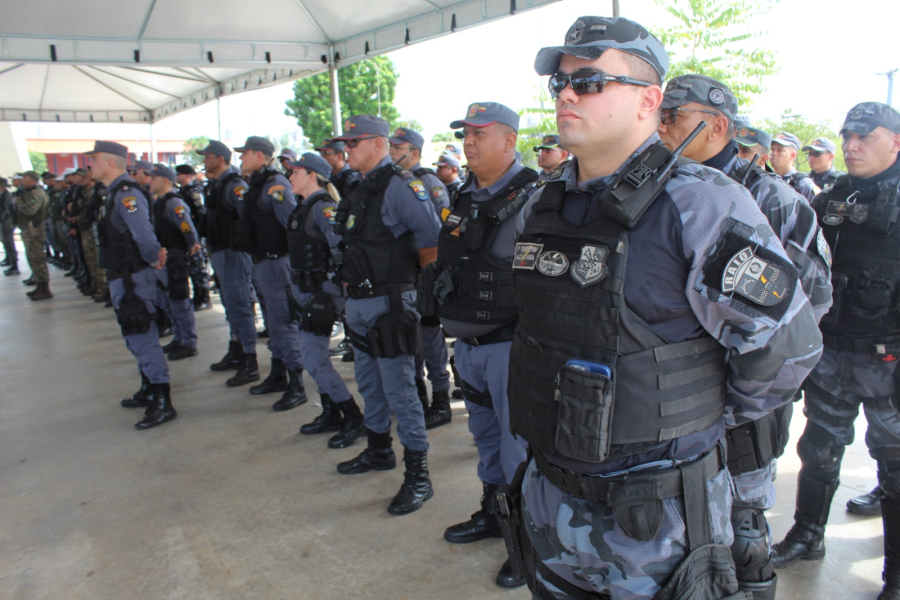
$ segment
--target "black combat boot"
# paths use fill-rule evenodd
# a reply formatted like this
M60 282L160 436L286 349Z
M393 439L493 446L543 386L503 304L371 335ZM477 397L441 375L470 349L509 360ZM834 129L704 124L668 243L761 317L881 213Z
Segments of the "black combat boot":
M366 428L364 422L364 417L353 397L337 404L337 408L341 411L342 417L339 430L337 434L329 439L327 444L329 448L335 449L339 449L347 447L354 443L354 441L366 433Z
M452 543L470 543L485 539L502 537L502 533L495 517L493 500L493 496L499 485L483 482L483 495L481 499L481 508L473 514L469 520L447 528L444 533L445 540Z
M451 422L452 414L449 396L449 390L433 391L431 405L425 412L425 425L426 429L432 429Z
M193 357L198 355L198 350L196 347L192 347L181 345L180 346L168 354L167 359L171 361L175 361Z
M342 462L337 465L338 472L342 474L359 474L374 470L393 470L396 466L396 458L392 446L392 440L390 431L383 433L376 433L367 429L368 445L359 455L350 461Z
M900 503L886 495L881 501L884 526L884 552L885 558L883 574L884 587L877 600L900 600Z
M332 431L339 431L341 423L341 414L340 410L327 394L320 394L321 398L322 413L311 422L307 424L302 425L299 431L300 434L309 435Z
M181 346L181 343L173 340L173 341L169 343L162 347L163 353L167 354L177 349Z
M36 286L37 284L38 283L34 281L34 276L33 273L30 277L22 281L22 284L28 286Z
M503 564L496 577L495 581L498 586L510 589L520 587L526 584L526 580L523 578L516 577L509 559L507 559Z
M861 516L873 516L880 515L882 511L882 507L881 503L884 497L884 494L880 485L877 485L870 493L861 495L850 499L847 503L847 511L853 514Z
M216 372L221 372L231 370L239 370L243 364L243 352L241 342L232 340L229 344L228 350L225 356L219 362L210 365L210 370Z
M177 414L171 402L170 387L170 383L164 383L160 384L151 384L153 393L150 403L146 411L143 419L135 423L136 430L144 430L158 426L176 418Z
M271 358L271 369L269 374L266 379L259 384L250 388L250 393L254 395L261 395L270 393L283 392L287 389L288 381L287 370L281 359Z
M226 381L227 387L238 387L252 382L259 381L260 377L256 354L244 353L242 364L237 373Z
M771 546L771 556L775 568L784 568L800 560L820 560L825 556L824 533L833 497L839 485L839 478L827 484L816 480L808 473L808 469L801 468L798 478L798 486L796 499L795 522L782 542Z
M430 480L427 464L427 451L414 451L404 447L404 456L403 460L406 466L403 483L400 489L391 502L387 510L390 515L403 515L411 513L421 508L422 504L434 495L432 484Z
M172 323L165 311L160 310L157 319L158 334L160 339L174 334Z
M11 266L12 262L11 260L8 256L1 262L0 263L0 267L7 267Z
M420 378L416 377L415 382L416 387L418 396L424 410L427 415L427 409L429 408L428 389L425 380Z
M302 377L303 369L288 369L289 378L289 382L285 391L282 397L272 405L273 411L280 412L290 410L307 402L307 398Z
M16 263L13 263L8 269L4 271L4 275L6 276L10 276L19 275L20 271L18 270L17 265Z
M150 381L145 374L141 371L141 385L139 390L130 398L123 399L120 403L122 407L129 408L142 408L147 407L152 397L152 393Z

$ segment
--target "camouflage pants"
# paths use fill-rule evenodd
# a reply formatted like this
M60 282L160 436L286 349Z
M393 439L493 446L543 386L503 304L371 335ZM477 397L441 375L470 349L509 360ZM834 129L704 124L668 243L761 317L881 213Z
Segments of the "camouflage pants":
M93 235L91 231L81 232L81 233L86 265L90 273L92 284L92 291L99 294L107 290L107 283L105 270L99 267L99 256L98 249Z
M525 525L537 558L556 574L582 589L610 595L613 600L651 599L666 583L688 554L683 496L664 500L664 515L658 533L652 540L644 542L628 537L617 521L609 505L578 498L555 487L538 471L533 460L527 470L522 491ZM731 546L733 539L730 517L732 500L731 479L727 469L723 469L707 482L709 502L711 532L714 543ZM561 599L568 597L552 585L542 583L554 596Z
M5 257L11 260L14 265L16 263L18 256L14 238L14 233L15 227L9 219L0 221L0 241L4 249Z
M44 249L45 231L45 224L42 223L38 226L24 225L20 229L28 263L33 275L33 280L37 283L45 283L49 282L49 276Z

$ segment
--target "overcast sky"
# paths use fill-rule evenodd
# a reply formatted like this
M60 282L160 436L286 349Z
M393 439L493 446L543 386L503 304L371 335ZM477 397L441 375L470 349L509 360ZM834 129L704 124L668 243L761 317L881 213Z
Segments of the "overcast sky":
M891 0L856 0L851 2L832 0L781 0L763 21L749 24L747 30L759 34L754 44L774 50L780 71L765 81L767 90L752 106L741 109L756 118L778 117L784 109L839 123L849 108L864 100L887 101L887 77L877 74L900 66L900 46L897 42L900 5ZM560 44L570 24L581 15L611 14L610 0L564 0L545 7L390 53L400 74L395 104L404 118L414 118L424 126L426 138L447 130L450 121L462 117L469 103L477 101L499 101L515 109L532 106L537 89L546 85L546 79L534 74L533 59L540 47ZM223 130L231 130L238 139L255 133L276 135L297 125L292 119L283 115L285 100L293 96L290 83L268 89L227 97L221 101ZM216 138L216 108L214 102L162 121L154 126L156 139L175 139L203 135ZM28 137L106 137L127 127L141 128L146 126L43 124L15 124ZM620 0L622 15L650 27L664 27L670 17L651 0ZM895 87L894 106L900 105L900 82Z

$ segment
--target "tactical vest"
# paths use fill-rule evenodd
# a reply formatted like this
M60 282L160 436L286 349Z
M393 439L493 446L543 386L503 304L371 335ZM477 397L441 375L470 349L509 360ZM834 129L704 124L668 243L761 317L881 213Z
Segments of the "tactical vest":
M100 220L94 224L96 241L98 245L98 263L100 267L110 272L110 279L116 279L122 277L124 273L133 273L139 271L149 265L141 257L139 249L127 227L125 232L120 232L112 225L112 216L115 209L115 197L119 191L134 190L138 193L143 194L141 188L128 180L123 180L108 190L106 201L101 209ZM144 195L149 207L151 201L149 197Z
M818 195L814 204L826 239L831 246L833 257L832 269L833 305L821 324L826 345L839 350L852 350L834 336L897 336L900 331L900 228L896 227L900 209L900 193L897 180L877 192L863 193L854 190L847 175L839 178L835 186Z
M803 194L802 190L800 186L800 182L805 179L809 178L809 174L798 172L800 171L795 171L783 177L782 179L795 190L799 193Z
M206 221L206 240L211 252L216 252L233 248L233 236L235 224L240 218L239 212L226 206L224 200L231 182L241 177L239 173L231 171L213 185L206 197L207 208Z
M334 183L334 185L342 197L347 196L357 186L359 182L352 179L354 176L359 177L359 172L352 169L348 169L339 174Z
M454 289L442 300L437 309L438 316L462 322L489 324L502 324L510 322L516 317L517 307L513 291L513 276L508 260L493 255L492 248L503 223L516 216L528 198L527 192L538 178L536 171L526 168L514 176L506 187L486 201L473 203L471 192L455 194L451 201L450 211L443 224L439 237L437 267L437 277L446 271L452 279Z
M191 212L192 219L196 219L201 215L205 214L206 211L204 201L204 195L202 185L195 183L186 186L182 186L179 194L185 201ZM201 199L198 205L196 204L193 197L193 193L196 189Z
M392 164L388 164L372 172L346 197L341 200L337 210L335 233L342 236L343 257L340 272L341 280L351 286L373 290L369 295L386 295L389 289L375 290L374 288L389 284L412 285L416 283L419 259L418 248L412 231L407 231L396 238L381 219L381 211L388 185L395 174L406 179L412 179L411 174Z
M253 174L250 185L245 197L244 215L249 235L249 243L247 251L258 256L278 257L288 254L287 235L285 229L278 220L274 212L265 212L258 201L266 183L272 180L280 172L268 166L264 171Z
M182 197L174 192L170 192L158 199L157 199L153 206L154 220L154 231L161 245L168 250L173 251L187 252L188 248L184 238L184 235L178 225L166 218L166 210L168 202L172 199Z
M561 216L566 191L564 181L547 182L517 246L513 275L520 324L511 351L509 381L510 429L543 455L596 464L665 446L668 441L715 426L723 416L725 403L726 350L711 336L669 344L629 308L623 295L630 242L629 232L664 187L651 196L645 207L629 207L627 199L620 208L604 206L625 178L621 178L605 192L600 201L603 217L582 226L573 226ZM566 363L573 360L589 362L596 372L585 372L589 368ZM613 375L603 383L603 375L595 374L608 367ZM632 174L642 171L630 166Z
M316 227L312 208L322 200L333 207L334 203L330 195L316 193L303 204L299 204L290 217L288 223L287 237L291 268L298 273L295 280L302 293L320 291L321 285L327 278L327 274L331 266L331 252L326 238Z
M417 178L421 178L425 175L428 174L432 175L436 177L436 172L432 169L425 167L421 167L411 172Z

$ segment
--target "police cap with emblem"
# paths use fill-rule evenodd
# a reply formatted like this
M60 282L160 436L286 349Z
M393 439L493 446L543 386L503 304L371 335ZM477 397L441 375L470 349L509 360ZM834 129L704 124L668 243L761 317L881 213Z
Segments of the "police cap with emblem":
M162 164L158 164L148 173L152 176L156 176L163 177L171 182L176 182L176 172L171 168Z
M735 141L744 146L751 147L758 144L768 150L770 148L772 139L770 134L760 129L746 126L736 128L736 136Z
M772 142L783 146L789 146L794 148L799 152L801 145L798 137L788 132L779 132L772 140Z
M280 153L278 159L286 161L293 161L297 160L297 153L293 149L287 148L283 148Z
M560 144L559 135L547 135L544 136L541 144L533 148L534 151L537 152L542 149L547 149L560 148L564 149Z
M232 151L222 142L215 140L210 140L206 148L196 151L197 154L203 155L212 154L223 157L226 161L230 162L232 155Z
M649 63L659 75L661 81L665 79L669 64L668 54L660 41L642 26L634 21L620 17L612 18L592 16L585 16L580 18L568 29L563 46L542 48L538 53L533 66L539 75L552 75L557 72L562 55L566 54L591 61L598 59L605 50L613 49L633 55Z
M459 129L466 126L483 127L496 123L504 124L512 128L517 132L519 127L519 116L516 112L502 104L494 102L477 102L469 105L465 119L456 120L451 122L449 127L452 129Z
M175 171L177 174L188 175L194 175L196 174L195 170L192 166L184 164L186 165L179 165L175 167Z
M328 149L343 153L345 150L345 146L343 142L339 141L332 140L326 139L323 144L314 148L316 151L320 151Z
M835 153L837 148L835 143L827 138L823 137L818 137L809 144L803 147L801 151L814 151Z
M297 161L286 161L286 166L292 169L297 169L302 168L315 173L321 176L326 180L330 178L332 169L330 164L323 158L319 155L314 153L304 153Z
M136 161L134 165L128 169L133 172L138 171L143 171L148 173L153 170L153 166L150 162L146 161Z
M456 168L460 168L460 161L454 154L443 153L439 158L433 165L438 166L451 166Z
M733 122L738 109L737 99L728 87L714 79L700 75L689 74L671 79L666 85L661 109L667 109L676 108L691 103L696 103L711 108L724 114L729 120Z
M243 146L234 148L236 152L242 153L249 150L254 151L258 151L271 158L274 154L274 146L272 142L266 138L258 136L249 136Z
M424 139L422 135L411 129L403 127L398 127L389 139L389 142L396 145L407 143L420 150L424 147Z
M847 132L865 135L870 133L879 126L883 127L896 134L900 134L900 113L888 105L876 102L862 102L849 111L840 132Z
M364 137L390 137L390 129L387 121L379 117L372 115L355 115L345 120L343 128L344 132L341 136L337 136L331 141L344 141L358 139Z
M108 154L128 159L128 148L121 144L111 141L96 140L95 142L93 150L85 153L86 156L93 156L100 153Z

